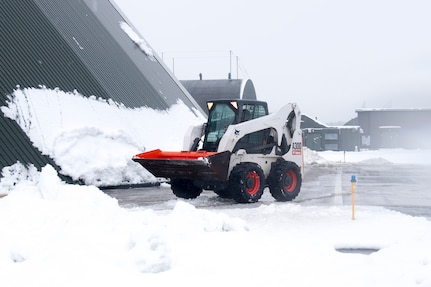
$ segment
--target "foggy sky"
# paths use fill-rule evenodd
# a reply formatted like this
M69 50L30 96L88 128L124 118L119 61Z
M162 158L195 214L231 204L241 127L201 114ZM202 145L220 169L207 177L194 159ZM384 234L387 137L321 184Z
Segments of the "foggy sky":
M153 1L131 0L114 0L133 25L180 80L197 79L200 72L204 79L225 79L231 70L233 78L250 78L253 82L259 99L268 101L271 112L287 102L297 102L303 113L327 123L334 122L345 122L356 116L355 108L398 108L431 107L431 0L374 0L348 1L344 0L310 1L273 0L261 1L221 0L217 1L197 0L163 0ZM237 73L237 58L240 68Z

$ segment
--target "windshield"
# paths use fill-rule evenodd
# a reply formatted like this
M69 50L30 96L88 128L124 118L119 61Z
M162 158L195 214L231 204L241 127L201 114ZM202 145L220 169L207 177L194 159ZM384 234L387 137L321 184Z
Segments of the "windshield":
M205 141L204 146L205 151L216 151L218 146L219 141L224 134L229 125L233 124L235 120L235 113L233 109L229 104L225 103L221 103L216 105L210 111L208 119L208 123Z

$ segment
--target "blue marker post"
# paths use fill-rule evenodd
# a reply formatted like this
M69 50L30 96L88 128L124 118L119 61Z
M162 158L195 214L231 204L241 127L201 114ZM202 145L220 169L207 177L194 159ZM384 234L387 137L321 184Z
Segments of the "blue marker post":
M352 194L352 220L355 220L355 200L356 184L357 180L355 175L352 175L351 178Z

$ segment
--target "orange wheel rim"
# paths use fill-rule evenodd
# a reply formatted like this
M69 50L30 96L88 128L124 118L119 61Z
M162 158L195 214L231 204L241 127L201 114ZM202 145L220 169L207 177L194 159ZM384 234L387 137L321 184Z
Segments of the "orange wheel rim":
M252 171L248 173L246 177L246 192L251 195L255 195L258 191L260 187L260 178L258 174L254 171Z
M298 180L296 174L293 170L290 170L286 172L286 173L284 181L284 190L289 193L294 191L296 188Z

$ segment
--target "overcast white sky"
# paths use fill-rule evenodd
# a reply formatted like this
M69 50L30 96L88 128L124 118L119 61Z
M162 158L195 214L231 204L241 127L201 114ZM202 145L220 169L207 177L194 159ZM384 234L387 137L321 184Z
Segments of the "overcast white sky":
M200 72L205 79L227 78L230 68L234 79L237 75L236 56L240 62L239 78L249 77L253 81L259 99L268 101L271 111L275 111L280 105L289 102L297 102L304 113L326 123L340 121L344 122L356 116L355 109L363 107L372 108L390 108L431 107L431 0L363 0L359 1L331 0L323 1L259 0L185 0L181 1L169 0L148 1L136 0L115 0L118 6L153 48L180 80L197 79ZM233 52L231 68L229 50Z

